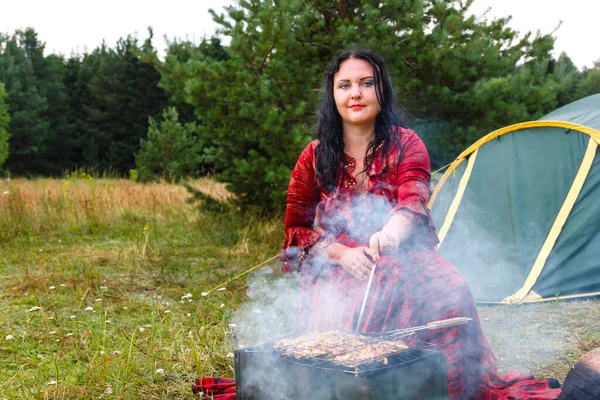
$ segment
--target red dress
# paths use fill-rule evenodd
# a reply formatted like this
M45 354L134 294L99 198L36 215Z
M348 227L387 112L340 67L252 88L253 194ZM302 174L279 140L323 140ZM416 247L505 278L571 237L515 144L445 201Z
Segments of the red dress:
M437 235L427 207L430 190L429 156L423 143L413 131L398 128L399 145L392 146L386 157L382 157L382 147L378 148L370 170L367 193L359 194L355 191L356 183L352 174L355 164L352 158L346 157L343 176L335 190L318 190L315 184L315 148L318 142L312 141L302 153L293 171L289 187L285 223L285 238L282 255L283 271L289 272L299 267L301 276L298 331L326 330L334 328L353 330L357 321L366 283L355 278L339 266L310 258L310 247L322 237L328 237L348 246L367 246L370 235L380 230L393 213L402 213L413 221L416 228L410 239L404 242L394 255L381 256L360 331L380 332L423 325L431 321L462 316L473 318L468 324L452 328L422 331L414 339L433 343L447 358L450 399L556 399L561 389L552 389L548 380L535 380L516 372L498 377L495 357L483 333L470 289L459 272L436 251ZM301 251L307 251L308 257L298 265L297 258Z

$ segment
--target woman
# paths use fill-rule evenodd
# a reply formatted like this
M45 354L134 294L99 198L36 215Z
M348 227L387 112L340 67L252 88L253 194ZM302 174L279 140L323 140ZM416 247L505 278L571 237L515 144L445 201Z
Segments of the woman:
M529 398L532 390L539 399L557 398L559 390L551 390L547 381L526 381L517 373L510 378L497 376L495 358L482 331L473 299L467 284L454 267L436 251L437 235L426 205L430 190L429 158L424 144L414 132L405 128L393 108L393 93L383 60L367 51L355 50L341 54L330 66L326 74L318 117L318 139L306 146L293 170L288 193L282 258L284 271L300 270L301 276L301 298L298 331L320 331L336 328L351 331L357 328L363 332L380 332L422 325L430 321L462 316L474 319L466 325L423 333L415 339L434 343L447 359L450 398L455 399ZM372 287L362 323L357 326L359 312L371 268L376 268Z

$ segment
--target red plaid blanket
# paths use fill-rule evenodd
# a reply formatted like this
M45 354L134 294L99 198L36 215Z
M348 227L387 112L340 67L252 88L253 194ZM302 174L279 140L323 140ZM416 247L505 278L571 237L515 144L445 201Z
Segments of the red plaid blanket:
M541 380L534 380L532 375L528 380L524 380L520 372L514 371L502 376L507 379L505 388L498 387L490 390L491 400L547 400L556 399L560 393L560 384L555 379ZM235 382L234 378L219 377L205 377L198 378L192 388L194 393L203 393L206 398L217 400L236 400L236 393ZM513 379L511 383L511 376Z
M203 377L197 379L195 384L191 387L195 394L199 393L203 393L203 396L210 399L219 400L235 400L236 394L235 380L233 378L219 377Z

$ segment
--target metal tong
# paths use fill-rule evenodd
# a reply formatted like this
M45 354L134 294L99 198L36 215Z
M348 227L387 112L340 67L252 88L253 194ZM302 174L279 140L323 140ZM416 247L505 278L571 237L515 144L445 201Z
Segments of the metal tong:
M368 281L361 306L361 307L357 323L355 329L355 333L358 333L363 319L365 307L369 294L373 279L375 270L378 263L374 263L372 269L371 269Z
M374 332L362 333L363 335L374 336L378 336L388 338L397 338L411 335L418 331L430 329L438 329L452 327L468 323L473 318L465 317L456 317L453 318L428 322L427 324L411 328L407 328L384 332Z
M378 333L379 336L384 335L388 337L399 337L411 335L420 330L433 329L438 329L462 325L467 323L473 318L463 317L449 318L451 319L438 320L429 322L425 325L409 328L400 329L391 331ZM354 332L359 334L359 329L363 320L366 305L369 295L377 265L377 263L374 263L370 273L368 281L363 298L357 323ZM376 335L371 333L365 333L368 335Z

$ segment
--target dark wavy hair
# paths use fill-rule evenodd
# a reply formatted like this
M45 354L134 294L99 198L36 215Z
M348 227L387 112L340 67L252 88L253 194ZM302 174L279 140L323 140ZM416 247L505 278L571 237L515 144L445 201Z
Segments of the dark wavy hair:
M322 87L321 100L317 113L317 138L319 142L316 148L316 179L320 180L319 188L335 189L340 176L344 161L344 148L342 119L337 109L333 93L334 83L334 75L338 72L341 62L350 59L360 59L366 61L372 66L377 98L381 109L375 120L375 127L374 138L367 147L365 168L363 172L370 170L378 146L383 143L382 155L386 155L396 141L396 135L392 135L393 127L404 127L404 121L403 114L395 109L392 88L383 59L369 51L358 49L344 52L331 62L325 72L325 79Z

